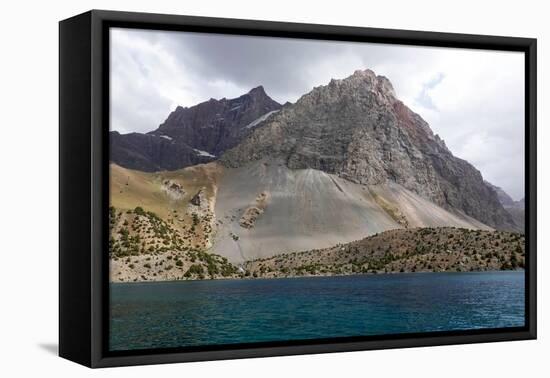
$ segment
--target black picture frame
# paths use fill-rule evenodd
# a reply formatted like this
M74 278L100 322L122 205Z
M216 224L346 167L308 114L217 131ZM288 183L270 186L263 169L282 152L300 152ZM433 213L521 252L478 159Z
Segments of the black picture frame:
M59 160L59 213L59 356L90 367L102 367L304 354L519 340L535 339L537 326L536 307L536 148L536 39L320 25L137 13L93 10L60 22L59 27ZM189 31L211 33L367 42L408 45L514 51L525 52L525 88L526 256L526 326L519 328L442 332L316 340L305 342L278 342L202 348L163 349L132 352L108 352L106 335L108 322L108 260L105 253L108 243L109 85L108 28L113 27Z

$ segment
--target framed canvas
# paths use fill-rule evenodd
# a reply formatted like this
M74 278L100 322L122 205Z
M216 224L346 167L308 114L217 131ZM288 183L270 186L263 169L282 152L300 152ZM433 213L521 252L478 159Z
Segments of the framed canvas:
M94 10L60 22L60 302L59 353L63 357L91 367L145 364L531 339L536 338L536 39L118 12Z

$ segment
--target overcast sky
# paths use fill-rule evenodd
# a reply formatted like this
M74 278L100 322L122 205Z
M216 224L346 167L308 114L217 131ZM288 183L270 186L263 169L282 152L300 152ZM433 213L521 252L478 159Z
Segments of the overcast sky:
M122 133L151 131L157 128L177 105L191 106L211 98L235 98L262 84L268 95L280 103L293 102L316 86L327 84L332 78L339 79L349 76L357 69L372 69L375 73L389 78L401 100L429 123L433 131L442 137L453 154L468 161L480 170L486 180L502 188L516 200L524 197L524 58L522 53L403 46L374 44L233 36L176 32L111 29L111 129Z

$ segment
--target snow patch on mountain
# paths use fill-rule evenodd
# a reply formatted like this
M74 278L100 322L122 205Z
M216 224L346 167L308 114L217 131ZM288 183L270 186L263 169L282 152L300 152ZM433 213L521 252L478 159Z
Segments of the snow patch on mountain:
M197 149L192 149L200 156L202 156L216 158L216 156L212 154L209 153L209 152Z
M258 125L260 123L266 120L273 114L278 112L280 110L274 110L265 114L253 121L244 128L250 129Z

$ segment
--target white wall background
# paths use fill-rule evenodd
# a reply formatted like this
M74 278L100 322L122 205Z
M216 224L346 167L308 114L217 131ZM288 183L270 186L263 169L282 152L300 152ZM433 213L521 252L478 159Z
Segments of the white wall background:
M1 110L0 159L2 178L0 189L1 232L0 267L0 375L4 377L35 376L39 375L67 377L167 377L174 376L199 377L289 377L298 376L339 377L364 375L390 377L397 376L418 377L499 377L542 376L549 373L550 327L545 318L549 312L548 290L549 280L545 276L549 268L546 253L550 243L547 230L550 225L544 213L550 210L549 200L543 195L549 188L550 149L543 150L550 141L550 135L545 127L548 115L545 102L550 86L548 73L550 42L549 12L542 1L478 1L464 0L449 2L420 0L338 1L301 1L297 0L255 1L235 0L229 1L135 0L57 1L23 1L3 3L0 39L1 54L0 65ZM58 83L58 21L92 8L331 24L533 37L539 38L539 111L538 115L539 129L539 340L535 341L453 346L200 363L108 369L92 371L56 357L57 332L58 160Z

